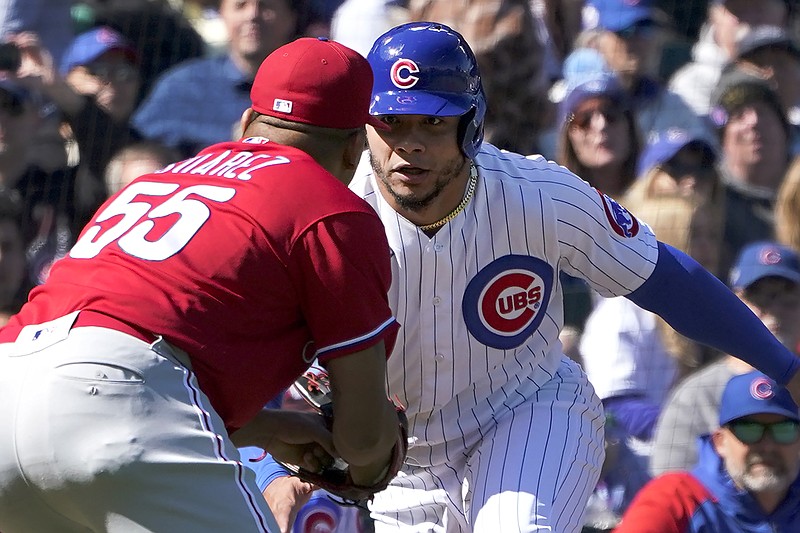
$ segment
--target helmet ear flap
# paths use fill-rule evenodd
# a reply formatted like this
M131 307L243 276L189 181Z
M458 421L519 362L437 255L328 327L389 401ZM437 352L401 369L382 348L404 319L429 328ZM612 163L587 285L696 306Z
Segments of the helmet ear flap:
M460 118L458 129L458 139L462 151L467 158L472 159L476 156L484 137L484 119L486 110L485 101L482 94L476 100L475 105Z

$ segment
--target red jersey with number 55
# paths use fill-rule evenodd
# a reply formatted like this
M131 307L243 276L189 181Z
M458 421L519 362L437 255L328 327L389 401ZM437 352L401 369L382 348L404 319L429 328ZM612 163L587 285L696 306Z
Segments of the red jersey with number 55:
M389 248L382 225L372 208L302 151L256 138L212 146L190 159L170 165L154 174L143 175L103 204L67 256L55 264L46 283L32 291L28 303L10 321L7 329L44 322L77 310L93 310L163 337L188 353L201 386L229 428L240 428L269 400L285 388L317 357L322 361L363 349L383 339L390 354L397 328L386 298L391 278Z

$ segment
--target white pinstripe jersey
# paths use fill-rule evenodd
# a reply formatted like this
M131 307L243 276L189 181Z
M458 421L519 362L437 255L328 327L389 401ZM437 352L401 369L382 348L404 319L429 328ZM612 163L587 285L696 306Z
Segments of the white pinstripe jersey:
M558 335L563 325L562 293L557 272L562 271L584 279L603 296L625 295L640 286L653 270L657 256L656 240L649 227L633 218L628 212L564 168L537 156L526 157L501 151L485 142L475 160L480 175L476 192L466 209L430 238L391 208L378 191L367 156L363 157L350 188L374 207L385 225L393 257L390 304L401 326L397 343L388 364L389 392L405 403L417 445L466 440L465 435L481 431L499 409L526 399L551 377L563 355Z

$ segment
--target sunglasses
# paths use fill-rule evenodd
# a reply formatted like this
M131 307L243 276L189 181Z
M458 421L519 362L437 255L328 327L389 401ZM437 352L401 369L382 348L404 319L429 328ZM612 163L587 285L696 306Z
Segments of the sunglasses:
M762 439L768 429L772 439L775 443L784 445L796 443L800 435L800 423L792 420L786 420L767 424L746 420L730 422L727 426L737 439L743 443L749 445L759 443Z
M615 124L623 119L624 111L620 107L613 105L606 105L595 108L585 110L570 114L569 119L569 124L583 130L588 129L595 114L601 115L609 125Z
M697 164L685 164L675 161L669 161L659 165L661 169L670 175L676 178L688 175L703 178L713 178L716 174L716 170L713 165L713 162Z
M95 63L86 67L90 74L104 80L118 82L126 82L134 80L137 75L137 71L135 67L127 63L113 65L104 63Z

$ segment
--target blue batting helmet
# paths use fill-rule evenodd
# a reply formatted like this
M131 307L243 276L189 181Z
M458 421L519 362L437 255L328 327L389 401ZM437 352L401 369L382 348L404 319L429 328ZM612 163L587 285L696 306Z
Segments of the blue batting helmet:
M374 73L374 82L370 113L374 115L393 115L412 114L438 116L462 116L459 128L459 143L464 154L471 159L475 157L483 140L486 101L475 56L463 36L444 24L432 22L412 22L395 27L378 38L367 56Z

